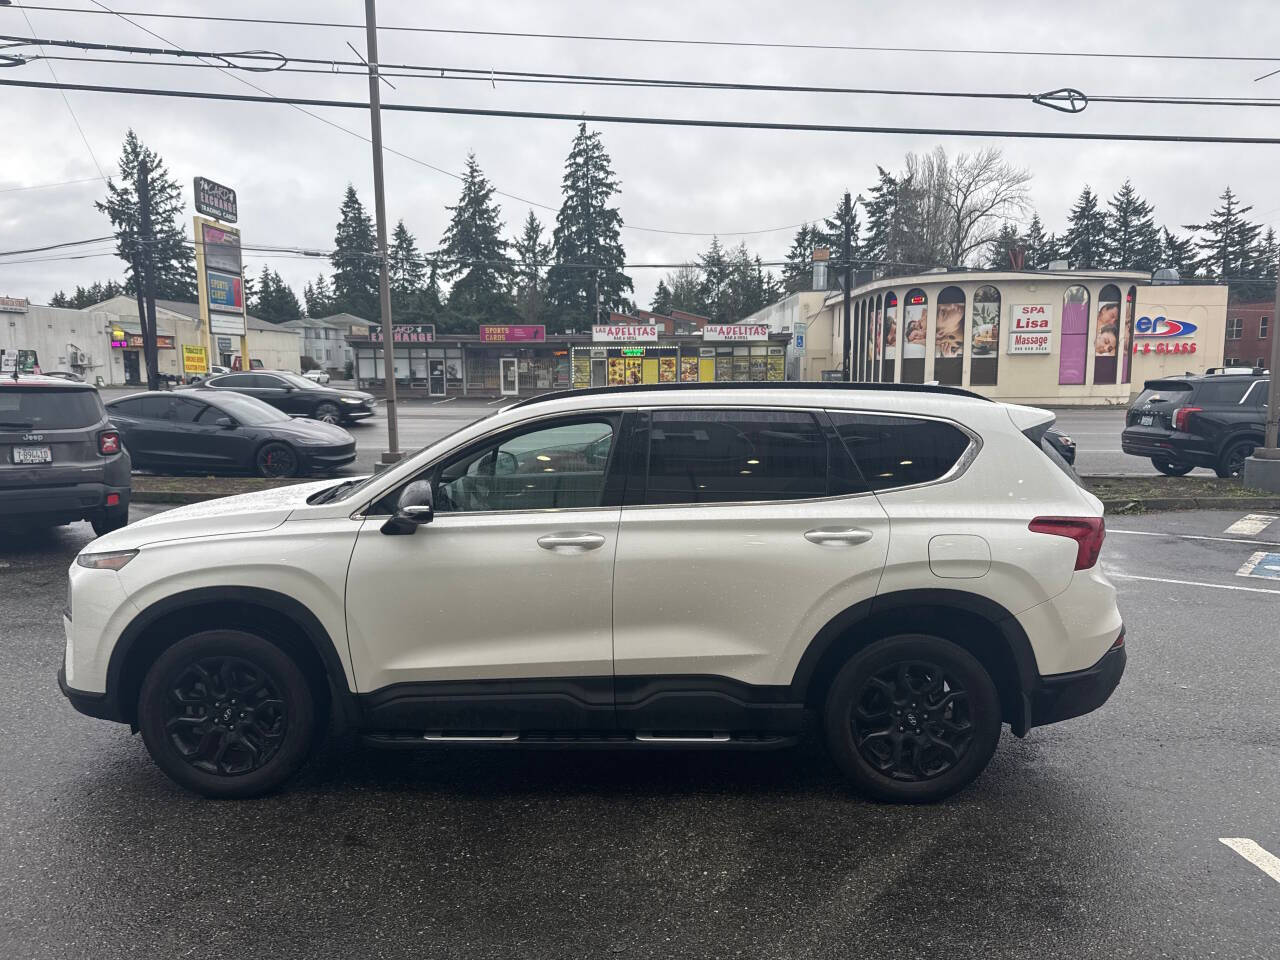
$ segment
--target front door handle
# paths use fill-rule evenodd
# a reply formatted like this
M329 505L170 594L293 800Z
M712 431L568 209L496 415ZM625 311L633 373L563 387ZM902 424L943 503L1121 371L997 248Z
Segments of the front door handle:
M873 532L862 528L816 528L805 532L804 537L811 542L817 544L860 544L872 540Z
M584 551L596 549L604 545L606 539L603 535L587 532L564 532L549 534L538 538L537 542L540 547L553 551L565 548L576 551Z

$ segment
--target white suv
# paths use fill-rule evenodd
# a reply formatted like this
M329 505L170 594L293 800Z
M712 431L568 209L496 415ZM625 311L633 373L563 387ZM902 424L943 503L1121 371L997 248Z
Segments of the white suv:
M379 747L442 746L766 749L794 743L815 714L838 765L865 794L892 801L932 801L957 790L982 772L1006 722L1014 733L1096 709L1118 684L1126 656L1115 592L1096 563L1103 538L1102 506L1040 440L1053 415L946 388L781 383L681 385L585 390L515 403L365 480L302 484L180 508L132 524L91 543L71 566L62 690L79 711L138 727L155 762L178 783L209 796L242 797L269 791L293 774L332 719Z

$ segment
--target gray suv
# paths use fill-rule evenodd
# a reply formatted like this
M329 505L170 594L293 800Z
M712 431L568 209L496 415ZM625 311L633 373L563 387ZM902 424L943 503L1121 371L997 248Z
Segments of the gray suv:
M117 430L111 425L96 387L51 377L6 375L0 379L0 525L51 526L88 519L98 536L125 526L128 521L131 463Z

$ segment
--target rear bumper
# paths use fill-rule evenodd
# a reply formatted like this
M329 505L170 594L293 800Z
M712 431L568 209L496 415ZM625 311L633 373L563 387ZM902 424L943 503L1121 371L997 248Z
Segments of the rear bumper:
M1029 694L1030 726L1039 726L1074 718L1098 709L1107 701L1118 685L1125 669L1127 659L1126 648L1122 645L1110 650L1095 664L1087 669L1064 674L1041 677Z
M130 496L130 486L115 486L105 483L78 483L55 486L0 489L0 519L20 520L32 522L67 522L87 518L105 508L108 496L114 493L119 499L119 505L127 509Z
M1211 466L1215 463L1213 452L1205 449L1194 442L1183 438L1188 435L1170 434L1164 435L1141 433L1125 430L1121 437L1121 450L1126 454L1147 458L1154 458L1175 463L1191 464L1198 466Z

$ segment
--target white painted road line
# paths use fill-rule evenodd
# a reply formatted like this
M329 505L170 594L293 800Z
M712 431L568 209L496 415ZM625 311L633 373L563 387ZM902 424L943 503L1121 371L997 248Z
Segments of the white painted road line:
M449 397L442 400L434 401L434 405L438 405L446 403L454 402L458 397Z
M1105 573L1109 578L1159 583L1171 585L1200 587L1242 592L1251 592L1276 595L1280 595L1280 589L1270 589L1221 584L1126 574L1110 569L1105 569Z
M1248 514L1230 525L1223 533L1246 536L1255 536L1261 533L1276 520L1280 518L1274 515L1254 514Z
M1220 842L1233 850L1276 881L1280 883L1280 859L1249 838L1219 838Z
M1272 541L1261 541L1254 539L1232 538L1213 536L1119 529L1107 527L1107 535L1115 534L1209 541L1214 542L1241 543L1257 546L1280 546L1280 542Z

